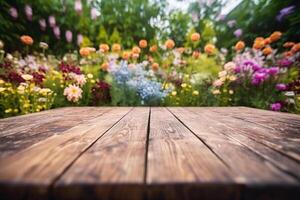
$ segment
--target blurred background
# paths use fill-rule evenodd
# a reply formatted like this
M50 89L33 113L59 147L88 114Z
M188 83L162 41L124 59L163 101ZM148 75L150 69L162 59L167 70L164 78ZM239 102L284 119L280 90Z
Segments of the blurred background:
M0 5L0 38L4 41L7 51L13 51L22 48L17 41L20 35L30 35L37 41L43 41L48 43L50 52L59 55L72 50L78 49L79 46L92 46L97 47L101 43L119 43L125 48L131 47L141 39L146 39L152 43L170 38L176 40L176 46L187 46L189 35L194 32L201 32L202 44L212 42L219 48L229 48L239 40L249 43L255 38L262 35L269 35L275 30L283 32L283 41L292 40L299 43L300 29L299 0L125 0L53 0L49 1L41 0L1 0ZM38 43L36 43L34 48L38 48Z

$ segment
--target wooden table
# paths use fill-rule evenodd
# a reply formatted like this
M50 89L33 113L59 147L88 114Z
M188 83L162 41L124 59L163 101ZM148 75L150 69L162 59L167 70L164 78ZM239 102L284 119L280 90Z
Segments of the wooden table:
M300 116L242 107L199 108L113 107L71 107L52 110L0 120L0 199L59 199L99 199L103 200L126 199L130 200L191 199L224 199L228 200L241 199L245 200L262 199L300 199Z

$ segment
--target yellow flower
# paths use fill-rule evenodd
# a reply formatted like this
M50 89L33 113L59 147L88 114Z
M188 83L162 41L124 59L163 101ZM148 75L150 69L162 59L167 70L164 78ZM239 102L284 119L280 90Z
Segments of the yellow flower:
M187 84L186 83L182 83L181 86L183 88L187 87Z
M87 77L90 79L94 78L93 77L93 74L89 73L88 75L87 73Z
M233 94L235 92L233 90L229 90L229 94Z
M9 113L13 111L11 110L13 109L9 108L5 110L5 113Z
M177 92L176 91L172 91L171 94L172 96L176 96L177 94Z
M219 89L215 90L214 90L211 92L215 95L220 94L221 93Z
M4 80L0 79L0 84L4 84L6 82Z
M24 94L25 90L25 86L21 85L20 86L19 85L17 89L19 94Z
M18 113L19 110L18 109L14 109L14 113Z
M91 83L95 83L95 80L91 80Z
M0 87L0 93L4 92L6 89L7 88Z
M192 94L195 96L198 96L199 94L200 93L196 90L194 90Z
M24 74L21 76L25 81L29 81L33 79L33 76L28 74Z
M49 88L43 88L41 89L40 89L39 93L45 96L49 93L52 92Z
M238 78L236 76L232 75L230 76L229 77L230 82L231 81L234 81Z

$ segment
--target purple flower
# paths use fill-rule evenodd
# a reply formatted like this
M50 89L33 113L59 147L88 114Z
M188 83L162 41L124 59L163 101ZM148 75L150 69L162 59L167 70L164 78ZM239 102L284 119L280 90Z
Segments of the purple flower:
M274 103L270 105L271 110L274 111L280 111L282 107L281 103L277 103L279 102L275 103Z
M221 13L218 17L219 21L224 21L226 19L226 15L222 14Z
M243 71L247 71L251 70L254 71L254 72L259 70L263 68L255 62L251 60L247 60L243 62L242 67Z
M280 91L284 91L288 88L287 87L285 84L281 83L280 83L276 85L276 89Z
M33 16L31 5L30 7L27 3L27 5L25 5L25 12L26 16L29 21L32 21L32 14Z
M46 21L45 19L41 19L40 18L39 23L41 30L45 31L47 26Z
M268 74L271 75L275 75L279 73L279 68L277 67L270 67L272 68L268 68Z
M96 8L92 8L90 12L91 16L91 19L94 20L97 18L98 14L98 12Z
M288 67L292 65L294 63L292 61L286 58L283 59L278 62L278 65L281 67Z
M281 20L295 11L294 10L295 6L293 4L292 6L286 7L280 10L280 11L276 18L278 22L279 21L283 21Z
M56 25L56 20L54 16L49 16L48 20L50 27L54 28Z
M82 12L82 5L81 0L76 0L74 6L75 11L79 14Z
M236 20L231 20L227 22L227 25L231 28L235 26L236 24Z
M15 19L19 18L18 17L18 13L16 8L12 7L9 9L9 14Z
M71 31L69 30L67 30L65 34L65 35L67 42L71 43L72 41L73 35Z
M53 32L56 38L59 39L60 39L60 28L57 26L53 28Z
M254 85L259 85L265 81L268 77L268 74L264 72L255 72L252 77L251 83Z
M238 29L234 31L234 35L238 38L242 36L243 32L242 29Z
M83 36L80 34L78 34L77 37L77 45L80 46L83 41Z

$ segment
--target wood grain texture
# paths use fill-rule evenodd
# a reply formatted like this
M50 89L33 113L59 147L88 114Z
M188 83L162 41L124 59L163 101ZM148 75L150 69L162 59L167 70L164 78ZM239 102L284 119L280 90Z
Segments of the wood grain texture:
M87 151L80 157L60 179L55 185L55 197L58 199L140 199L143 197L143 188L145 168L145 161L147 134L149 113L149 108L135 108L117 124L104 135Z
M0 136L0 158L13 154L30 146L49 137L54 135L58 135L71 128L87 120L97 117L110 110L112 108L85 108L84 110L76 108L70 108L66 109L61 109L54 113L45 117L40 117L40 120L34 120L32 123L28 118L26 123L22 125L18 124L14 125L18 128L13 129L9 128L5 129L7 134L10 129L10 134L8 134Z
M179 108L170 108L170 111L203 141L230 167L230 169L237 173L238 175L235 179L238 183L247 184L247 185L258 184L262 182L275 183L280 182L286 184L298 183L294 178L275 167L269 162L262 157L259 156L241 143L223 134L225 132L231 131L224 125L208 117L208 113L205 111L197 112L199 109Z
M147 184L154 185L167 185L174 190L181 188L181 191L173 191L177 193L185 194L185 187L176 187L176 184L185 183L195 183L199 187L208 185L211 183L221 186L225 182L231 185L235 176L233 171L230 171L216 155L203 143L184 126L165 108L151 108L149 141L147 175ZM160 190L165 187L156 187L158 190L150 191L150 197L162 196L163 199L172 199L166 190ZM238 193L238 188L233 189L231 186L230 189L225 191L232 191L226 198L234 196ZM207 192L207 193L214 192L212 190Z
M89 107L73 107L58 109L0 120L0 200L20 199L25 200L39 199L60 200L72 199L131 200L189 200L210 199L237 200L270 199L274 200L297 199L300 195L300 170L299 151L300 117L292 114L280 113L242 107L172 108L149 108L103 107L99 108Z
M28 148L14 155L0 159L0 189L4 185L7 190L1 190L0 197L8 194L5 192L15 188L22 188L22 185L29 185L34 188L33 193L28 194L29 190L25 190L18 192L25 196L43 196L52 182L61 175L68 166L82 153L87 150L92 143L100 137L131 110L131 108L117 108L119 109L114 109L102 115L70 129L60 135L55 135Z

